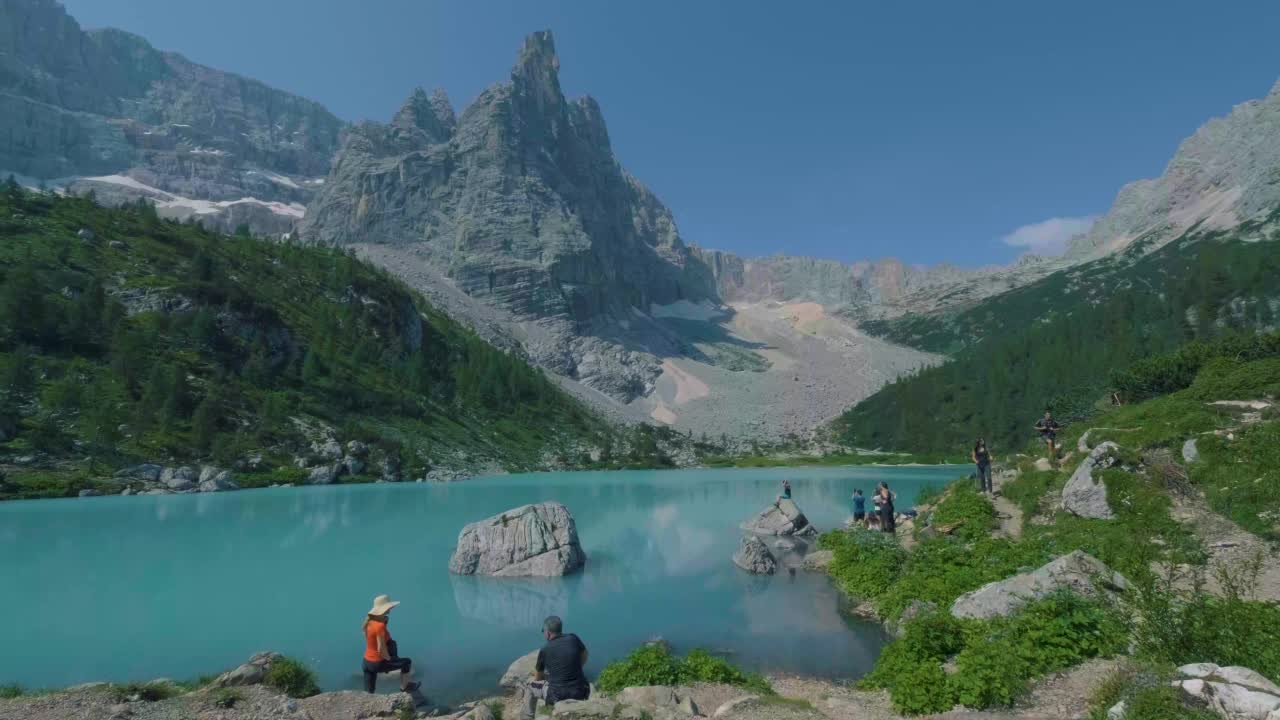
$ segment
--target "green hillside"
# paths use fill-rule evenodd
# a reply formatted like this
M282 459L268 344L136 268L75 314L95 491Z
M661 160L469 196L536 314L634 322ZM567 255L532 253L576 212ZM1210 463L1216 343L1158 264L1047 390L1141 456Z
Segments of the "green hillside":
M513 470L587 462L587 448L613 445L616 433L519 358L497 350L442 315L388 274L341 252L223 235L158 219L150 206L106 210L87 200L27 193L12 185L0 193L0 471L0 497L61 495L96 486L116 468L137 463L208 463L240 468L252 457L251 467L236 477L244 485L302 481L305 473L293 466L321 438L369 445L371 462L346 480L373 480L384 468L413 479L436 467L498 466Z
M1229 232L1193 232L1147 256L1130 255L1102 260L1067 270L955 313L905 318L867 328L892 340L924 349L954 353L948 363L893 382L843 415L833 426L842 441L856 446L918 452L955 452L981 434L1001 447L1020 446L1032 432L1031 424L1049 406L1065 422L1082 416L1110 395L1111 373L1151 354L1166 352L1189 341L1275 327L1280 313L1280 213L1265 220L1246 224Z

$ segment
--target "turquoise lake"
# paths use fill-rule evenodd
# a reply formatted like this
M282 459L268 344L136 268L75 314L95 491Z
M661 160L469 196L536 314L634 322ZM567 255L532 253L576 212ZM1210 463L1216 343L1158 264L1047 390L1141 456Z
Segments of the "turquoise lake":
M316 670L324 689L359 688L362 618L375 594L386 593L403 602L389 624L403 655L413 658L428 694L446 702L493 689L509 662L540 645L542 618L557 613L591 648L590 675L647 639L661 635L679 651L704 646L749 669L854 678L868 671L886 640L879 626L844 616L837 592L820 573L751 577L731 564L743 520L772 502L782 478L791 478L797 503L821 531L838 526L851 514L850 492L885 480L898 495L898 509L909 508L920 487L948 482L964 472L954 466L699 470L534 474L485 478L450 484L390 484L268 489L217 494L10 502L0 507L0 684L55 688L81 682L192 678L237 665L257 650L275 650L304 659ZM588 561L583 574L543 580L456 577L446 567L462 526L525 503L559 500L572 511Z

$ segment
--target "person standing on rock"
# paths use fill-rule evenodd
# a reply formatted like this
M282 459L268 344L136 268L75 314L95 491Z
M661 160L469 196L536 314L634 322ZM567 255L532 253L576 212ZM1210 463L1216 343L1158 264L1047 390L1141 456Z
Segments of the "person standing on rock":
M855 524L866 527L866 507L865 509L866 500L861 489L855 489L852 497L853 503L853 516Z
M894 496L888 487L887 483L881 482L877 490L878 498L877 506L880 518L880 528L882 532L893 533L896 531L896 521L894 503Z
M365 692L375 693L377 674L400 671L401 692L415 694L421 684L412 680L412 659L399 657L397 645L388 632L387 627L390 611L401 603L392 600L386 595L377 595L363 624L366 646L362 664Z
M1049 450L1049 459L1052 461L1057 461L1056 432L1062 426L1054 420L1051 411L1046 410L1043 417L1036 422L1034 427L1040 434L1041 439L1045 442Z
M563 633L562 620L557 616L548 616L544 622L543 633L546 643L538 654L532 680L525 685L525 702L521 714L522 720L533 720L539 698L551 705L564 700L586 700L590 694L590 686L583 671L588 659L588 649L576 635Z
M971 454L972 459L976 466L979 492L989 494L993 493L991 466L993 458L983 438L977 438L976 442Z
M785 499L790 500L792 496L791 494L792 490L788 479L784 479L782 482L782 494L778 496L775 502L775 506L779 505L782 500Z

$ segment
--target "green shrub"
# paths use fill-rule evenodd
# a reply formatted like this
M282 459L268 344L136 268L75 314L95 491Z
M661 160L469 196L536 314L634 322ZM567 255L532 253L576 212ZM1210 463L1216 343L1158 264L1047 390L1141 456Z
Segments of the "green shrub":
M233 708L236 704L244 699L244 694L240 691L234 688L220 688L210 694L210 699L213 705L220 708Z
M948 688L958 703L975 708L1008 707L1025 688L1031 670L1018 656L1013 644L1007 640L980 640L967 646L955 657L956 672L947 678Z
M149 683L130 683L122 685L111 685L109 691L113 699L117 702L125 702L136 699L147 702L156 702L168 699L181 694L181 688L169 682L151 682Z
M627 687L655 685L675 685L702 682L729 684L744 687L765 694L772 694L772 689L762 676L743 672L725 660L714 656L702 649L694 649L684 658L673 656L665 646L655 644L640 646L624 659L612 662L602 669L597 678L597 685L603 692L616 692Z
M320 693L314 672L301 662L295 659L286 657L279 659L272 663L264 679L264 684L277 689L294 698L304 698Z
M1124 720L1218 720L1219 715L1207 709L1188 707L1183 701L1183 695L1180 690L1166 686L1143 688L1126 700Z
M1026 568L1037 567L1050 559L1043 547L1035 542L1016 542L1002 538L992 538L985 535L968 542L949 536L941 536L923 540L906 559L895 581L876 601L880 611L886 618L894 618L914 599L930 601L941 607L947 607L958 597L989 582L1003 579Z
M1063 591L1028 605L1008 622L1007 635L1012 639L1015 653L1030 675L1040 675L1065 669L1092 657L1106 657L1125 652L1128 640L1128 627L1117 611L1071 592Z
M1280 682L1280 603L1249 600L1260 568L1261 556L1244 568L1218 568L1218 583L1225 593L1220 597L1207 592L1198 580L1190 590L1178 590L1171 581L1154 581L1143 584L1137 591L1135 637L1138 654L1157 662L1178 665L1194 662L1210 662L1225 666L1242 665L1249 667L1276 682Z
M616 692L628 686L675 685L679 680L679 663L666 648L660 645L646 645L638 648L622 660L611 662L602 669L597 678L597 687L606 692Z
M978 493L974 484L968 481L961 481L952 485L949 492L932 512L931 524L942 526L957 525L951 534L957 537L973 539L987 534L998 525L994 508L990 500L982 494Z
M1122 395L1126 402L1133 402L1174 392L1192 386L1201 370L1216 359L1229 358L1236 362L1280 357L1280 333L1260 335L1245 333L1230 336L1211 342L1191 342L1172 352L1147 358L1135 363L1126 370L1112 374L1112 384ZM1215 364L1212 378L1220 378L1224 375L1221 364Z
M947 681L947 676L939 661L923 660L903 668L902 673L891 690L891 698L894 709L903 714L918 714L944 712L954 705L954 695Z
M1204 401L1227 400L1246 400L1280 394L1280 358L1269 358L1245 362L1241 362L1233 358L1215 358L1204 365L1187 392L1193 398Z
M886 533L859 529L846 531L831 531L820 537L819 543L822 548L832 550L833 558L828 571L842 590L851 596L869 599L874 599L886 591L895 581L907 556L895 538Z
M8 685L0 685L0 699L11 699L19 697L25 694L24 688L15 684Z
M1201 459L1189 466L1189 475L1192 482L1203 491L1210 506L1215 510L1229 517L1246 529L1273 542L1280 541L1280 420L1242 428L1232 441L1224 437L1206 436L1197 441Z

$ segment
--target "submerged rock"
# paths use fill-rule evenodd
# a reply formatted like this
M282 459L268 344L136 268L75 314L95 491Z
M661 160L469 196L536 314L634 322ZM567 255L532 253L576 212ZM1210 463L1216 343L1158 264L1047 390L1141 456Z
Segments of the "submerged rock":
M586 558L579 542L574 521L568 510L561 503L548 502L518 507L464 527L460 533L456 550L450 561L450 572L463 575L522 576L557 576L571 573L583 567Z
M775 558L764 543L757 537L753 535L742 538L739 548L733 557L733 561L738 567L751 573L772 575L776 570L777 564Z
M816 536L818 531L812 526L793 500L783 499L746 521L741 526L745 531L766 535L783 535Z
M1003 580L990 583L959 597L951 607L952 615L959 618L987 619L1008 615L1029 602L1043 598L1059 590L1066 589L1087 596L1095 596L1100 588L1105 592L1123 592L1129 588L1129 583L1122 575L1113 571L1102 562L1079 550L1058 558L1031 572L1019 574Z
M1107 501L1107 491L1105 483L1100 479L1094 477L1092 472L1110 467L1115 463L1110 454L1119 447L1115 442L1106 441L1095 447L1081 463L1063 488L1061 504L1062 509L1081 517L1097 519L1111 519L1115 517Z

